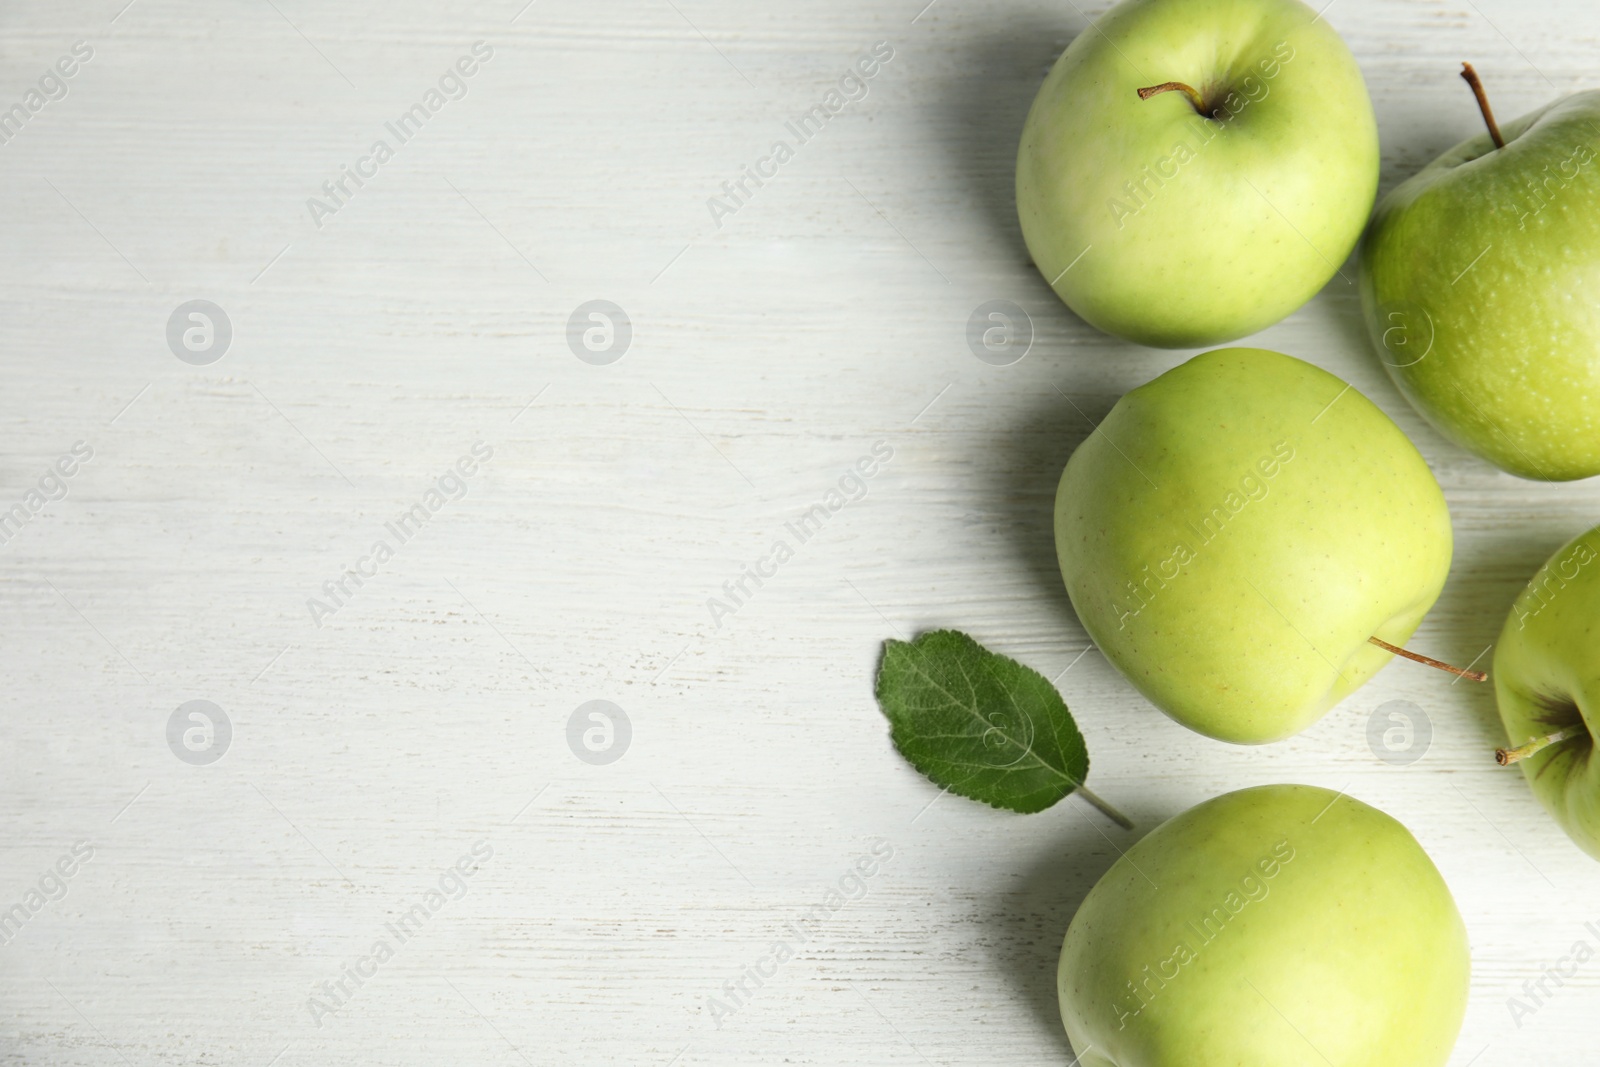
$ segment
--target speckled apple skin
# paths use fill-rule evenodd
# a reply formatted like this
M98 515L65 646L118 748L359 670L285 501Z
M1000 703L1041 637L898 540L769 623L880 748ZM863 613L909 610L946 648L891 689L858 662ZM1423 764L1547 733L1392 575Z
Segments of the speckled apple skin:
M1597 527L1576 538L1552 555L1514 602L1496 646L1492 672L1500 714L1507 733L1508 747L1517 747L1572 725L1584 724L1585 732L1550 747L1518 763L1536 797L1578 846L1600 860L1600 761L1594 758L1594 729L1600 715L1600 531Z
M1425 417L1448 438L1509 472L1531 479L1568 480L1600 474L1600 171L1600 90L1565 98L1502 127L1507 144L1497 151L1487 133L1461 143L1390 193L1380 205L1361 247L1362 307L1374 345L1398 386Z
M1160 710L1202 734L1237 743L1265 743L1298 733L1366 681L1393 657L1368 640L1370 636L1402 646L1438 597L1453 553L1450 517L1441 489L1415 447L1386 415L1344 381L1302 360L1257 348L1227 348L1199 355L1125 395L1069 459L1059 484L1055 508L1056 547L1062 575L1079 618L1103 654Z
M1404 826L1383 812L1349 797L1311 786L1273 785L1242 790L1207 801L1156 828L1118 860L1084 900L1066 933L1058 970L1058 993L1064 1026L1083 1067L1420 1067L1443 1067L1459 1034L1469 992L1470 950L1464 925L1448 887L1426 853ZM1196 927L1214 907L1225 911L1203 930ZM1186 961L1173 950L1182 943L1193 953Z
M1036 265L1073 312L1101 330L1154 347L1200 347L1243 337L1285 317L1321 289L1353 250L1374 203L1379 171L1379 135L1359 67L1335 31L1299 0L1124 0L1076 38L1050 71L1027 116L1018 155L1016 193L1022 231ZM1185 93L1169 92L1141 101L1137 89L1169 80L1188 83L1212 101L1239 105L1225 121L1201 116Z

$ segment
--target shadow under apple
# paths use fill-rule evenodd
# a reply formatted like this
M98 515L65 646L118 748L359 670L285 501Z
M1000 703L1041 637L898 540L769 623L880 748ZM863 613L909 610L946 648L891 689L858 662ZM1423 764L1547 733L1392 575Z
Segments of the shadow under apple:
M1054 501L1062 470L1071 455L1116 402L1118 395L1071 396L1081 413L1051 388L1005 431L990 453L1004 459L988 492L995 494L985 508L1008 538L1015 556L1024 564L1032 580L1031 584L1051 606L1051 617L1071 631L1083 629L1068 597L1057 560L1054 530Z
M986 931L985 945L1014 1002L1025 1006L1042 1031L1051 1034L1070 1063L1074 1054L1061 1021L1056 984L1056 972L1062 941L1073 917L1095 884L1137 838L1160 823L1162 818L1141 815L1139 830L1131 834L1107 822L1100 831L1088 821L1103 818L1070 795L1056 808L1031 818L1057 818L1067 821L1054 845L1014 872L1005 882L1007 888L988 899L985 913L979 919ZM1064 810L1070 805L1081 808L1077 811Z
M1015 161L1027 112L1050 66L1087 24L1068 7L1066 13L1035 11L1008 16L993 27L951 36L949 48L954 53L941 67L942 74L931 95L930 112L935 142L945 147L948 172L965 187L1006 255L1029 261L1015 207Z

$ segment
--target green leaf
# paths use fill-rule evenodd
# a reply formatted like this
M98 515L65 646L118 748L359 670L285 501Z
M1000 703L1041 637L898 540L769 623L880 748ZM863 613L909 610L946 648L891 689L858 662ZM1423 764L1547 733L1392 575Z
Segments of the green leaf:
M950 629L924 633L911 642L886 640L876 683L876 697L891 726L891 735L898 750L915 768L935 783L959 795L1024 814L1045 810L1084 785L1090 764L1085 743L1061 695L1043 675L1009 658L990 652L967 635Z

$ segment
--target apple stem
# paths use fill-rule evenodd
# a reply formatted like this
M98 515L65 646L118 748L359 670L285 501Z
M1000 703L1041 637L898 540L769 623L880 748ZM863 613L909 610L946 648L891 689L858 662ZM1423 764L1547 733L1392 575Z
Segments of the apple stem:
M1547 736L1533 740L1515 749L1497 748L1495 754L1496 762L1502 766L1508 766L1532 756L1549 746L1563 742L1584 733L1587 728L1585 724L1580 723L1565 728Z
M1138 89L1137 94L1141 100L1147 100L1154 96L1171 91L1180 91L1186 94L1191 100L1196 111L1203 116L1207 114L1205 103L1200 93L1191 86L1185 83L1176 81L1171 81L1157 85Z
M1470 86L1474 94L1491 137L1497 149L1505 147L1505 142L1494 117L1484 88L1478 75L1470 63L1463 62L1461 76Z
M1079 785L1075 791L1114 822L1126 829L1130 830L1134 829L1134 824L1128 817L1084 785Z
M1488 674L1484 672L1459 668L1436 659L1419 654L1389 643L1374 636L1369 638L1370 643L1386 650L1395 655L1453 674L1471 681L1484 682L1488 680Z

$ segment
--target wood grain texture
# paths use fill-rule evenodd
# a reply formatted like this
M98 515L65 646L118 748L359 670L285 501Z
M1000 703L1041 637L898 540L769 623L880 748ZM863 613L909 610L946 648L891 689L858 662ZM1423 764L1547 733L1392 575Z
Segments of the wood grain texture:
M1133 839L1074 800L1037 817L1016 817L939 795L893 754L869 684L881 638L950 625L1056 676L1090 743L1095 787L1145 828L1217 792L1275 780L1320 783L1382 806L1414 829L1454 888L1472 933L1475 987L1456 1065L1591 1064L1600 964L1582 970L1518 1028L1505 1004L1600 918L1600 868L1570 845L1515 774L1496 769L1493 694L1397 663L1301 737L1260 750L1209 743L1154 713L1088 646L1055 572L1048 511L1062 462L1122 392L1188 357L1108 340L1067 313L1029 264L1012 211L1012 157L1025 110L1048 65L1104 2L836 0L753 5L721 0L414 2L266 0L18 0L0 9L0 105L18 99L78 39L95 55L0 152L0 330L9 386L0 395L0 504L10 506L77 440L95 450L60 499L1 548L0 908L19 900L76 841L95 853L0 952L0 1062L53 1064L1064 1063L1071 1057L1054 1006L1054 958L1076 902ZM1366 71L1382 129L1385 190L1479 126L1456 64L1474 61L1504 118L1599 81L1600 16L1587 0L1335 0L1325 11ZM1338 277L1313 302L1255 339L1350 379L1414 438L1446 488L1459 540L1450 585L1414 645L1465 662L1489 647L1517 590L1552 549L1595 521L1600 486L1529 484L1491 470L1431 432L1393 389L1362 337L1353 287ZM870 88L720 227L705 204L880 39L896 50ZM880 440L895 451L862 498L840 512L720 628L705 605ZM479 40L494 56L320 229L305 205ZM305 606L478 441L494 457L320 629ZM719 1028L707 1007L879 841L894 853L853 900ZM315 1021L307 1004L480 841L494 854L336 1013ZM1038 334L1028 358L1004 369L974 360L963 338L973 308L998 297L1026 307ZM172 309L198 297L225 308L235 335L222 361L200 368L175 360L163 336ZM635 334L621 362L593 367L567 350L567 316L593 298L624 306ZM193 698L222 706L235 733L220 762L191 767L167 748L168 717ZM568 749L568 716L592 698L621 705L634 733L623 759L592 767ZM1426 710L1432 747L1408 768L1379 762L1365 740L1370 715L1397 698Z

